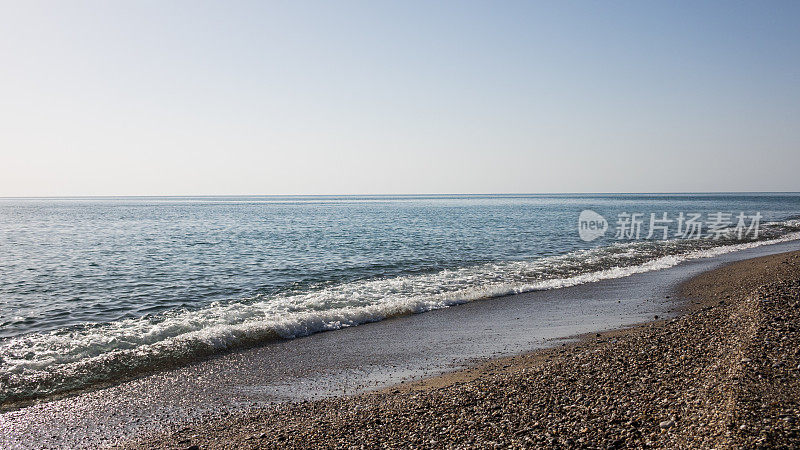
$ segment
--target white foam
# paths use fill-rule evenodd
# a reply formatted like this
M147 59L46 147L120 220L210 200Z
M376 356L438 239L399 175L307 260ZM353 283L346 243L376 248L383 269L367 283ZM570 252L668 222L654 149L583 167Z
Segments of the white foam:
M156 316L124 320L112 323L31 335L8 340L0 344L0 382L4 384L0 399L34 394L41 395L61 390L77 388L89 383L113 377L119 372L212 353L229 348L274 338L288 339L380 320L397 315L425 312L479 299L537 290L559 288L672 267L685 260L708 257L768 244L800 239L800 233L791 233L776 239L727 245L663 256L637 263L630 262L653 257L657 250L679 250L686 242L670 241L625 243L532 261L517 261L446 270L437 273L353 282L290 296L263 297L228 303L216 303L198 310L174 311ZM587 272L593 265L604 268Z

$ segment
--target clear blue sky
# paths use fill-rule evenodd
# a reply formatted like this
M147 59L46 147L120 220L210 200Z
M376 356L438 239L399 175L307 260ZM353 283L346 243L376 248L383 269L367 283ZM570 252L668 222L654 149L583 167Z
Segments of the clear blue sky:
M92 1L10 1L4 1L0 10L0 196L93 195L600 192L800 190L800 2L757 1L747 2L565 2L396 2Z

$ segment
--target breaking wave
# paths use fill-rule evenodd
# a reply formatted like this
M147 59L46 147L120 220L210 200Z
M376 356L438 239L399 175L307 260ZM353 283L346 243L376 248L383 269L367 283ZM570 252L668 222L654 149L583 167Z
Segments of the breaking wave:
M678 240L629 242L528 261L513 261L466 267L434 273L350 282L283 296L261 296L229 302L218 302L196 310L183 309L110 323L75 326L46 333L33 333L0 342L0 404L7 404L84 388L100 383L187 363L222 351L254 345L277 339L288 339L380 320L401 315L420 313L476 300L536 290L554 289L672 267L682 261L713 256L762 245L800 239L800 221L788 221L766 225L763 239L747 242L695 241Z

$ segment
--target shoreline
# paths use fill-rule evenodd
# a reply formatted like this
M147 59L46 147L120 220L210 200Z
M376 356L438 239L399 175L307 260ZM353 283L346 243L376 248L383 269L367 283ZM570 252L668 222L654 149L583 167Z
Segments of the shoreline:
M341 446L360 443L432 447L497 444L508 445L691 446L761 445L765 442L795 444L800 432L796 399L800 390L800 356L795 350L800 341L797 306L800 299L800 252L796 251L735 262L692 278L680 285L680 294L689 301L679 317L584 336L561 346L493 360L466 369L353 396L337 397L309 402L286 403L197 422L175 431L148 436L124 446L179 448L198 444L199 448ZM751 408L753 402L743 400L761 396L776 398L765 410ZM785 388L767 389L766 377ZM747 375L753 365L762 379ZM762 367L761 360L780 360Z
M587 267L569 266L573 270L525 285L506 284L472 287L451 298L445 296L429 302L418 300L395 311L390 300L387 314L355 308L348 313L343 309L323 309L326 316L311 315L302 319L289 315L282 319L280 314L264 322L248 320L258 316L245 305L241 316L228 305L223 311L199 309L207 314L225 316L230 314L242 323L229 323L228 319L211 318L207 324L202 317L192 317L182 314L160 327L173 331L166 331L141 323L144 318L133 319L136 324L127 328L145 327L129 336L108 330L115 322L99 325L89 334L77 333L66 339L38 332L23 340L12 339L7 342L11 361L9 373L16 374L7 378L0 401L0 413L18 410L29 406L71 397L211 360L297 338L305 338L327 331L334 331L430 313L456 306L491 301L498 305L510 298L542 291L559 291L581 285L600 286L606 281L634 276L642 273L661 271L699 259L715 259L723 255L800 241L800 231L759 240L731 243L673 253L674 249L663 254L652 254L653 258L608 266L592 263ZM629 308L595 308L596 316L605 315L607 320L595 321L597 329L613 328L643 321L647 316L633 318L638 299L632 301ZM51 347L63 348L66 356L55 364L38 361L37 357ZM582 305L572 305L567 313L551 308L544 313L580 316L584 330L589 332L586 315L577 311ZM573 251L562 255L546 256L530 264L542 263L545 268L556 260L573 257ZM571 334L579 334L580 329L556 331L539 337L544 340ZM586 252L608 252L610 247L599 247ZM141 337L150 334L147 330L157 331L155 340ZM607 292L586 300L609 298ZM96 342L116 342L120 343L104 347ZM451 367L437 367L438 371L451 371ZM20 357L26 346L34 349ZM191 325L194 320L204 322L202 326ZM514 354L531 348L515 348ZM623 321L615 320L625 315L630 316ZM523 308L523 312L541 313ZM545 301L558 295L545 296Z
M679 298L678 285L698 275L732 262L800 250L800 242L792 241L747 249L718 256L686 261L670 268L557 289L518 294L493 301L480 301L425 313L266 345L93 391L0 414L0 446L11 448L97 447L118 446L173 433L227 417L239 417L257 411L276 411L290 404L308 404L319 399L337 400L362 395L383 394L460 373L477 373L477 367L496 365L490 372L502 372L510 356L552 351L551 360L565 356L563 350L583 337L596 338L598 332L624 334L636 325L651 321L655 315L669 319L693 305ZM165 443L166 448L183 448Z

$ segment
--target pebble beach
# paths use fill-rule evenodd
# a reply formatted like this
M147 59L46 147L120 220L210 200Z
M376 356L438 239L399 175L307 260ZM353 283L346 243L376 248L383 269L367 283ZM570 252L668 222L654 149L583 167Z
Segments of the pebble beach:
M800 251L740 261L696 277L681 285L680 294L687 299L684 313L675 319L653 321L640 326L582 337L578 342L490 362L456 372L371 393L313 401L284 403L187 424L119 446L130 448L464 448L523 448L527 447L580 448L742 448L798 447L800 438Z

